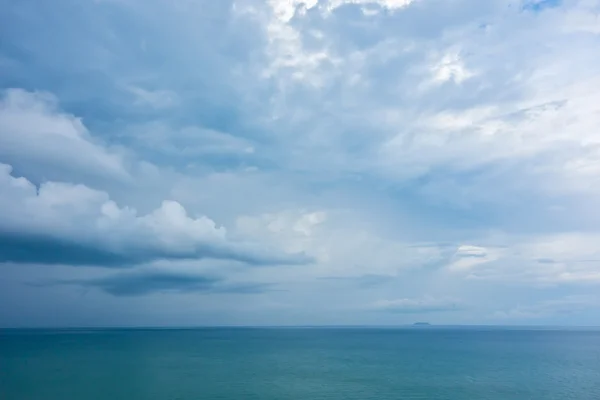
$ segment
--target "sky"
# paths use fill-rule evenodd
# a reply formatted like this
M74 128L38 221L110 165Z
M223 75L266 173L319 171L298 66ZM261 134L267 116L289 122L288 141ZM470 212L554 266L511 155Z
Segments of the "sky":
M433 324L600 325L600 79L600 0L0 0L0 205L0 327L175 326L234 325L402 325L424 320Z

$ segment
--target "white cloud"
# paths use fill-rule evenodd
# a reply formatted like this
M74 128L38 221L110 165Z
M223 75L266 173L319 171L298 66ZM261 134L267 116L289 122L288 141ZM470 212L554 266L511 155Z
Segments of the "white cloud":
M343 6L348 5L375 6L390 10L398 10L406 7L417 0L326 0L322 1L316 0L269 0L268 3L272 9L276 18L288 23L299 12L301 16L309 10L316 9L323 13L329 13Z
M93 176L105 176L121 180L130 179L124 164L124 157L117 151L109 148L92 137L81 120L58 109L58 100L49 93L29 92L19 89L4 90L0 105L0 160L12 164L20 169L42 171L50 178L60 176L70 176L81 173Z
M363 6L362 10L365 15L372 15L378 11L372 9L372 7L379 7L386 10L393 11L399 10L409 6L417 0L326 0L322 7L326 11L331 12L340 7L353 4Z
M236 6L236 10L240 13L257 17L264 25L268 44L266 51L270 63L263 71L263 76L270 78L276 77L279 81L279 85L284 88L290 84L298 82L316 87L324 87L327 83L327 76L323 74L324 70L338 69L340 65L346 63L345 57L333 51L329 38L325 37L320 30L309 28L305 30L297 27L294 20L303 17L310 11L317 10L322 18L326 18L330 14L344 5L360 5L365 15L372 15L377 12L370 7L377 7L392 11L398 10L408 6L416 0L329 0L325 1L313 0L267 0L267 9L255 6L253 2L245 2ZM306 35L310 36L313 42L317 42L318 46L307 46L304 39Z
M575 6L570 9L566 15L565 31L585 32L584 33L600 34L600 6L596 0L582 0L575 2Z
M485 280L509 282L513 284L531 284L539 286L572 284L583 285L597 285L600 281L600 252L597 247L600 237L598 233L563 233L534 236L506 236L502 239L489 240L494 244L486 248L477 246L460 246L447 269L456 274L464 274L467 278Z
M408 269L417 269L426 265L439 262L444 259L445 248L441 246L395 240L381 236L361 224L359 216L350 212L334 211L323 211L288 210L261 215L240 217L237 222L237 231L251 236L263 238L290 252L303 252L315 258L316 262L312 270L306 270L307 273L322 277L359 277L368 274L395 276Z
M455 52L456 53L449 53L444 55L441 60L432 67L433 79L433 83L443 83L448 81L452 81L456 84L460 84L474 76L473 72L467 69L459 54Z
M90 255L82 263L104 264L110 258L109 266L123 266L159 259L193 259L208 258L225 259L253 264L268 264L305 263L310 260L302 254L283 253L275 248L244 240L231 240L224 227L218 227L215 222L205 216L191 217L177 201L163 201L160 207L148 214L139 215L134 208L120 207L104 192L95 190L83 185L55 182L45 182L38 188L24 178L12 177L10 166L0 164L0 183L3 195L0 201L0 227L4 242L14 237L12 248L5 249L2 261L26 261L29 256L32 262L39 256L41 263L47 254L36 254L36 246L52 252L60 252L64 244L75 248L78 255L82 250L81 245ZM68 250L63 250L66 264L69 258ZM104 255L95 263L94 254Z
M597 192L588 181L597 179L598 154L599 74L592 66L600 61L589 49L594 39L564 28L570 24L568 15L576 11L592 14L594 7L583 2L573 2L547 12L526 12L518 7L507 8L503 0L474 6L469 0L443 4L422 1L413 6L410 1L272 1L258 14L272 27L267 46L269 75L280 85L272 96L269 111L275 117L272 128L282 137L288 134L290 141L305 150L285 159L296 168L373 173L399 182L435 174L439 171L462 173L484 169L501 171L496 187L516 185L532 193ZM376 16L377 21L345 19L333 11L352 4L400 11ZM454 198L455 194L429 190L424 195ZM306 83L312 89L289 88L297 80ZM410 25L413 20L423 22L423 29ZM427 16L435 19L436 26L427 25ZM432 189L437 183L434 176L428 183ZM285 121L287 129L280 129L281 121ZM462 191L467 191L469 183L464 182ZM449 11L443 17L435 13ZM467 194L477 197L474 189Z
M458 248L451 262L448 266L448 270L456 272L461 271L467 271L471 270L479 265L491 262L497 260L500 256L501 252L497 249L488 249L483 247L468 245L460 245Z
M319 86L324 83L315 73L323 62L330 61L331 57L326 49L310 50L305 48L300 32L290 23L300 5L304 5L305 9L310 9L319 3L315 0L307 2L293 1L269 0L268 4L271 9L266 11L267 15L262 17L267 20L266 27L266 33L268 40L267 54L271 61L263 73L265 77L272 77L283 72L285 77L290 77L294 80Z
M588 184L597 179L596 166L600 161L598 150L600 143L595 130L600 123L599 80L595 79L582 84L574 82L552 94L526 100L530 104L516 103L483 107L479 106L459 111L443 111L429 116L425 115L417 123L410 123L414 135L409 138L404 131L383 144L380 154L385 158L384 168L395 168L399 171L414 171L413 175L426 173L438 168L451 168L457 171L466 171L501 163L525 162L532 166L526 171L534 181L530 187L552 192L596 192L596 185Z

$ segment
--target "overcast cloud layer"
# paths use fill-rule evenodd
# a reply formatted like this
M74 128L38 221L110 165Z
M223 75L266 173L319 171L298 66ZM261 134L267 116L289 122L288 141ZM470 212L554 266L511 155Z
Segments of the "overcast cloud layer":
M600 0L176 0L0 1L0 242L0 326L20 326L402 324L424 321L440 324L495 324L600 325L600 56Z

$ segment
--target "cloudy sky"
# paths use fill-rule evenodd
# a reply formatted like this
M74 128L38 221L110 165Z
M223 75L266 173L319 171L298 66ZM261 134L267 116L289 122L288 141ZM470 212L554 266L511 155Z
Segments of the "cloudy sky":
M0 0L0 326L132 326L349 324L384 325L427 321L439 324L535 324L600 325L600 0Z

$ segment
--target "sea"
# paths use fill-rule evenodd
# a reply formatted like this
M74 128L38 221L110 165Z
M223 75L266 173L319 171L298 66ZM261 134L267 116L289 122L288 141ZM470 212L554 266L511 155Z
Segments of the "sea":
M114 329L22 330L0 330L0 400L178 400L217 399L228 400L387 400L420 399L471 400L600 400L600 331L592 329L453 327L383 328L303 328Z

